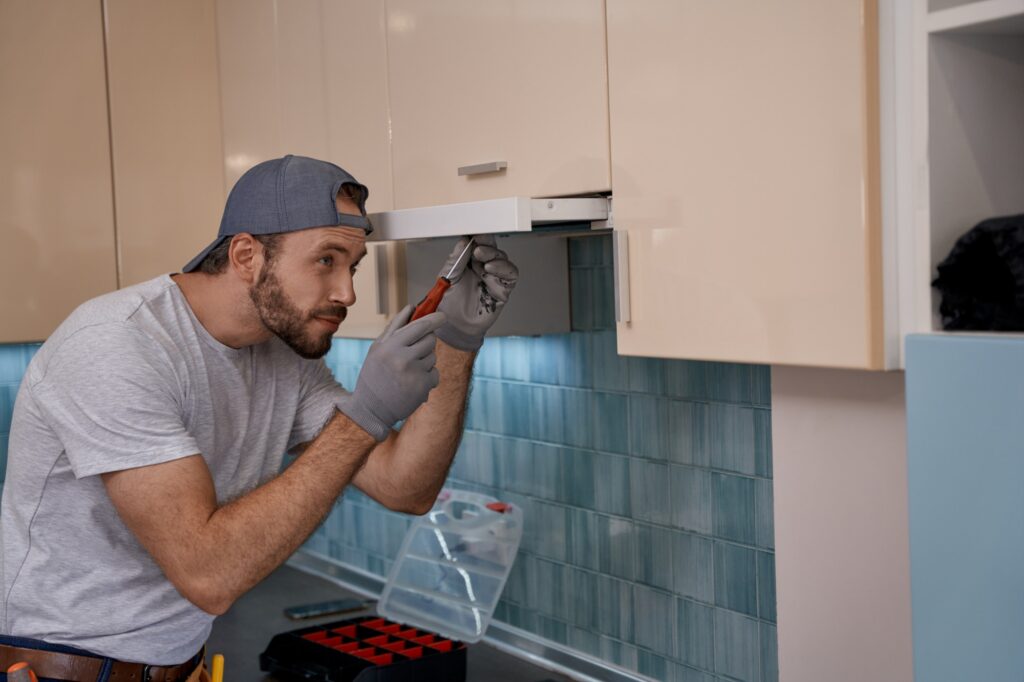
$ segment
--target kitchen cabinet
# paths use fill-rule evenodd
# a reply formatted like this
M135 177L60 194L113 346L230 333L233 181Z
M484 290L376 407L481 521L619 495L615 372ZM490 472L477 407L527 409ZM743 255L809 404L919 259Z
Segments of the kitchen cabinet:
M387 5L388 84L390 96L395 208L401 209L514 196L560 196L602 192L610 190L604 4L601 0L492 0L484 3L472 0L388 0Z
M79 303L116 287L112 190L104 63L103 17L100 3L90 0L71 0L57 4L18 0L0 0L0 127L0 235L4 244L0 251L0 343L44 340Z
M1024 342L1020 338L983 334L922 334L907 339L907 464L914 672L917 682L958 682L962 680L1019 680L1024 670L1024 654L1019 635L1024 629L1024 574L1018 569L1024 561L1024 527L1021 521L1021 482L1024 478L1024 458L1020 457L1024 428L1019 409L1024 399Z
M618 349L621 354L746 362L880 369L885 363L879 142L877 1L784 0L770 3L735 3L688 0L607 0L611 159L616 228L627 235L630 319L618 322Z
M283 3L270 0L216 0L223 133L223 168L228 187L256 163L290 153L333 161L369 187L368 211L384 211L393 208L388 121L387 65L384 0L295 0ZM389 243L369 245L369 253L355 278L358 302L352 307L339 333L348 336L375 338L404 302L401 245Z
M171 3L148 0L106 0L107 66L119 268L119 286L128 286L167 272L177 272L214 238L225 202L217 60L215 9L213 0L183 0Z
M909 332L934 333L942 329L938 311L940 295L931 286L939 263L946 257L959 237L986 218L1024 213L1024 75L1024 4L1018 0L915 0L900 9L908 15L907 86L900 91L906 93L908 162L903 173L903 183L914 190L906 222L912 226L908 242L914 246L901 253L900 269L909 283L904 326Z

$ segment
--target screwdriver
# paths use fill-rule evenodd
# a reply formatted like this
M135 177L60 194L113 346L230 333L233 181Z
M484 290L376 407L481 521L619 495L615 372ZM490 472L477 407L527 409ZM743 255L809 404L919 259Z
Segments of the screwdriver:
M416 307L410 321L414 321L424 316L436 311L446 291L451 285L451 278L455 272L466 253L474 246L474 240L472 238L458 257L447 275L439 277L436 283L420 303Z

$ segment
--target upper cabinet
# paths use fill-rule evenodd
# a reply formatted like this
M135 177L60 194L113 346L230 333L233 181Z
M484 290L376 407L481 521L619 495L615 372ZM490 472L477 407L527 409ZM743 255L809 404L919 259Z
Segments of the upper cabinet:
M113 206L104 62L103 18L99 1L77 0L59 3L0 0L0 237L4 241L0 253L0 342L43 341L80 302L116 288Z
M603 192L610 190L604 1L600 0L430 0L387 0L388 80L390 95L395 208L408 208L511 196L559 196Z
M107 60L120 286L128 286L168 272L177 272L215 237L226 197L222 167L220 104L218 84L215 10L213 0L180 0L173 2L139 2L135 0L106 0Z
M876 0L784 0L768 3L708 2L704 0L608 0L608 53L612 166L616 228L627 232L630 320L618 323L618 352L633 355L860 368L883 368L884 358Z
M223 126L224 171L229 189L244 172L261 161L289 154L303 155L335 162L369 187L368 211L385 211L393 208L388 121L387 65L384 0L216 0ZM374 339L404 302L404 281L401 277L402 254L399 244L373 244L355 279L357 303L351 307L339 334Z
M228 189L247 170L259 162L291 153L332 161L351 173L370 190L368 210L380 211L393 209L388 128L387 69L383 0L216 0L223 119L224 165Z
M906 69L912 86L900 90L912 93L905 107L910 113L911 161L905 165L904 184L915 189L906 222L914 224L912 240L916 248L901 255L900 268L912 291L904 325L908 332L931 333L943 330L938 310L941 297L931 285L939 266L962 235L986 219L1024 213L1024 3L1019 0L915 0L902 10L912 14L912 50L906 51ZM1002 277L1012 279L1008 269L990 268L999 278L989 284L992 297L1003 290Z
M933 267L960 233L988 215L1020 210L1022 82L1021 9L1018 0L780 0L770 3L681 0L185 0L179 2L68 0L59 13L47 3L0 0L0 225L11 248L0 249L0 284L21 294L0 300L1 342L44 338L74 305L95 294L176 270L214 237L228 189L253 164L290 153L332 160L368 186L380 238L402 240L438 233L529 231L534 224L564 220L615 225L618 348L622 354L745 362L879 369L899 366L901 333L934 330ZM357 301L340 331L347 336L374 338L410 296L403 243L376 241L356 276ZM74 274L75 287L51 285L54 270ZM614 214L603 196L613 190Z

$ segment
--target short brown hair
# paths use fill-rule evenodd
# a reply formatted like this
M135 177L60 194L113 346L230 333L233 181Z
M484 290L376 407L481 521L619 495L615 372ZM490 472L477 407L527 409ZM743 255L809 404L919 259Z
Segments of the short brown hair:
M223 273L227 267L230 245L233 237L227 237L203 259L195 269L206 274L215 275ZM265 235L252 235L263 247L266 261L270 263L279 245L281 234L269 234Z

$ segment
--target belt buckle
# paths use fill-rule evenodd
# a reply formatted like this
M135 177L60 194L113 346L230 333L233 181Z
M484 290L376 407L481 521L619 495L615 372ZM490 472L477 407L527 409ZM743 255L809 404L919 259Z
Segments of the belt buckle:
M142 669L140 678L142 682L152 682L152 673L151 666L147 664L144 664Z

